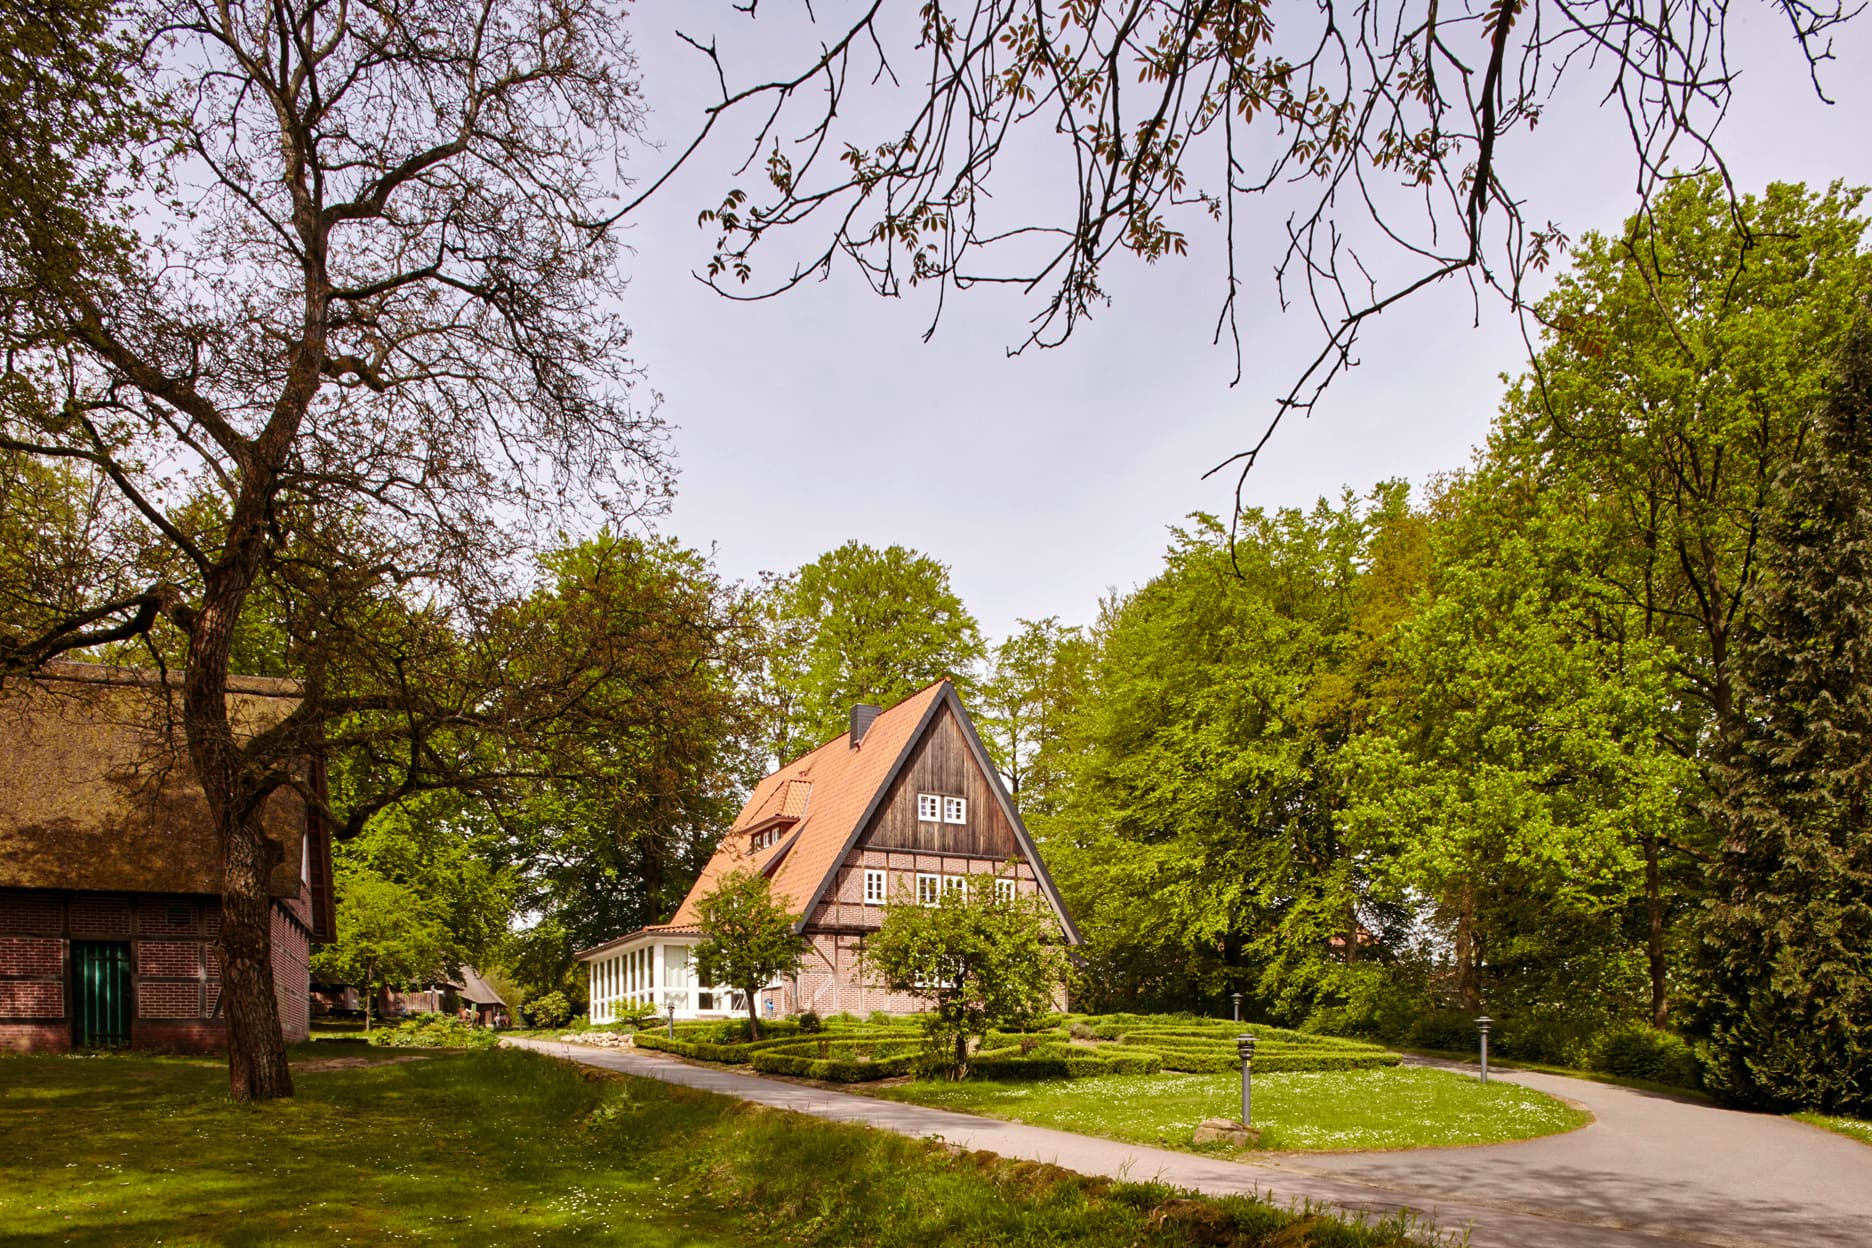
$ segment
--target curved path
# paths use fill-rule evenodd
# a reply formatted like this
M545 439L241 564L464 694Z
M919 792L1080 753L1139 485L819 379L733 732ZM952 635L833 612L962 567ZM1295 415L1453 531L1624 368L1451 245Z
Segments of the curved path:
M1550 1075L1501 1071L1494 1076L1586 1105L1598 1120L1576 1132L1513 1144L1379 1153L1269 1154L1244 1163L1150 1148L746 1075L637 1050L608 1050L529 1040L507 1040L561 1058L835 1120L852 1122L1098 1175L1163 1182L1212 1194L1254 1194L1280 1203L1313 1201L1364 1214L1412 1213L1479 1248L1665 1248L1675 1245L1865 1248L1872 1243L1872 1147L1786 1119L1726 1110L1658 1094Z

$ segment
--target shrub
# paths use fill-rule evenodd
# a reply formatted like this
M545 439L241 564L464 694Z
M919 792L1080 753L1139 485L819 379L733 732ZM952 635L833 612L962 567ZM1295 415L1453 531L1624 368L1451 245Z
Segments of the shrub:
M479 1028L463 1022L453 1015L433 1013L414 1015L395 1026L374 1030L368 1038L371 1044L379 1047L470 1049L493 1048L498 1042L498 1036L490 1029Z
M523 1015L532 1026L540 1028L558 1028L564 1026L571 1018L574 1011L563 993L554 990L528 1000L522 1008Z
M824 1029L824 1023L819 1014L814 1011L809 1010L797 1015L797 1022L799 1031L805 1033L818 1033Z
M1406 1038L1406 1043L1412 1047L1444 1051L1467 1052L1478 1048L1478 1030L1474 1019L1461 1011L1444 1009L1423 1015L1413 1023Z
M1693 1089L1702 1087L1702 1064L1691 1045L1674 1034L1648 1027L1630 1027L1601 1036L1594 1052L1590 1068L1601 1073Z

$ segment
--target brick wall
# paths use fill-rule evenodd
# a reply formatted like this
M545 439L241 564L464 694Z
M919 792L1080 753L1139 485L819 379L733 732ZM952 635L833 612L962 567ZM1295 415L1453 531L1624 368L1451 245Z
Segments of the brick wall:
M214 944L222 924L218 899L154 894L129 896L0 889L0 1049L61 1050L70 1047L71 1025L67 1015L67 940L128 940L131 946L132 1043L135 1047L195 1051L219 1049L225 1042L219 959ZM290 1044L309 1036L309 929L288 906L276 905L272 913L272 965L284 1036Z
M272 968L283 1034L287 1043L296 1043L309 1038L310 1004L309 964L310 934L308 928L295 913L277 904L272 911Z

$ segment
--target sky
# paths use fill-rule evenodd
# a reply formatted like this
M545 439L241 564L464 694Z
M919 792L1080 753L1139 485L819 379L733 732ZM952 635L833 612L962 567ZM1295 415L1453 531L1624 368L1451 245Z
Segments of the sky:
M713 554L721 573L736 580L790 570L847 540L908 545L948 564L956 590L993 640L1024 618L1090 624L1102 595L1130 590L1154 575L1173 528L1194 510L1227 514L1234 480L1201 476L1257 436L1296 368L1321 342L1316 322L1276 308L1271 276L1279 235L1246 242L1243 381L1233 387L1234 355L1210 344L1220 293L1218 240L1195 235L1190 256L1152 265L1120 260L1106 276L1114 300L1059 349L1007 358L1025 332L1024 305L995 293L954 296L932 340L922 341L932 310L923 299L881 300L850 270L764 303L729 302L695 279L715 234L697 227L696 212L717 200L741 151L721 143L663 188L628 230L626 303L639 363L673 430L679 494L658 528ZM1247 504L1283 508L1399 476L1417 484L1467 463L1525 353L1518 325L1505 307L1450 284L1383 316L1362 339L1357 364L1306 419L1284 422L1246 485ZM1743 190L1777 180L1872 182L1872 15L1846 26L1821 80L1836 104L1819 103L1779 19L1767 7L1738 7L1730 30L1738 93L1719 138ZM1618 117L1584 92L1556 100L1532 142L1505 152L1506 169L1529 199L1527 215L1579 231L1616 229L1633 208L1633 160ZM752 28L725 6L642 0L631 11L653 138L669 145L690 133L709 96L704 62L673 35L717 30L733 67L800 36L795 13L768 6ZM1047 191L1043 172L1003 167L995 192L1014 207ZM643 177L662 157L647 150L631 168Z

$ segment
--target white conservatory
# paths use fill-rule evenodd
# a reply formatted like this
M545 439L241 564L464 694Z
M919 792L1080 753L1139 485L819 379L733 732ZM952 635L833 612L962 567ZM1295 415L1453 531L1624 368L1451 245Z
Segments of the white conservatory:
M697 931L647 928L577 953L576 959L587 964L589 975L589 1019L592 1024L609 1023L648 1004L661 1016L673 1012L676 1019L707 1019L746 1015L745 996L737 990L699 983L695 974L693 950L703 939Z

